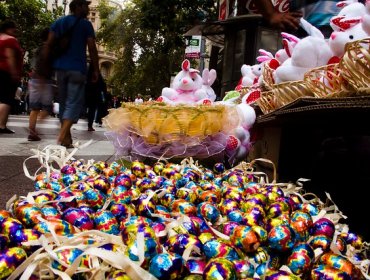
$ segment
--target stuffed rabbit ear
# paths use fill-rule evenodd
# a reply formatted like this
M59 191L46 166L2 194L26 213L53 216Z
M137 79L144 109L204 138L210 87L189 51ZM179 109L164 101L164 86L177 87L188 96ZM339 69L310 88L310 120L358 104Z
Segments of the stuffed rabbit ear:
M243 76L245 76L249 74L250 72L251 74L251 66L249 65L243 64L241 68L242 77Z
M281 36L285 39L286 39L293 43L294 45L298 43L301 39L297 37L296 36L285 32L281 32Z
M291 56L293 52L293 47L291 43L287 39L283 39L282 43L286 53L287 53L288 57L292 57Z
M358 0L348 0L346 1L341 1L336 4L337 7L340 8L344 8L344 7L349 5L353 3L358 3Z
M318 38L324 39L324 36L320 30L315 27L305 20L306 19L301 18L300 21L300 25L308 34L310 36Z
M190 67L190 61L186 59L182 62L182 70L187 71L189 71Z
M272 58L268 56L259 56L255 59L260 63L265 62L271 60Z
M209 78L209 73L210 73L208 68L205 68L202 73L203 84L208 84Z
M216 70L212 69L211 69L209 73L208 85L211 86L213 84L217 77L217 73Z
M270 59L274 58L273 54L272 53L267 51L263 49L259 49L259 53L263 56L271 58Z

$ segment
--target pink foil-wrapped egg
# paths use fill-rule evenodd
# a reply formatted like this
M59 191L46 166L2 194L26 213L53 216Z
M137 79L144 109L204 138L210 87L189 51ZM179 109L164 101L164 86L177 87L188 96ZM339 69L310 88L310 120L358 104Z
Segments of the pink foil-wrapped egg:
M90 230L94 228L94 224L93 221L85 211L78 208L69 208L64 211L62 216L64 220L65 220L74 226L81 230Z
M333 238L335 231L335 227L334 223L330 220L326 218L320 218L320 219L313 223L313 224L310 230L310 234L314 236L320 235L324 235L331 239Z

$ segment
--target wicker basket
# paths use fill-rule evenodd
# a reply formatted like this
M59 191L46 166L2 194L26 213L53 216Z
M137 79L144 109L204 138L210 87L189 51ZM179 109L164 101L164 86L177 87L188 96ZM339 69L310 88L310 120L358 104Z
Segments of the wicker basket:
M354 88L357 92L369 94L370 78L370 38L355 41L347 44L345 53L340 63L340 66L343 70L343 75Z
M343 72L338 62L335 64L331 64L316 68L313 69L305 74L304 80L306 84L316 97L321 98L344 97L353 95L354 91L342 74Z
M168 142L181 141L186 137L201 140L211 135L221 132L227 132L237 127L239 121L236 108L232 106L225 106L221 105L213 106L206 106L200 105L196 106L184 105L171 106L160 103L144 103L139 105L130 103L124 103L121 108L111 111L109 115L104 119L104 124L112 131L118 131L127 130L142 137L147 144L163 145Z
M264 65L262 74L264 83L267 88L272 89L275 83L274 78L274 72L275 70L271 68L268 64L269 63L265 63Z
M273 91L270 90L270 91L261 92L260 98L257 100L257 104L260 108L263 113L266 114L267 114L277 109L278 109L275 95L274 95Z
M276 84L274 85L272 90L276 98L277 104L280 107L288 104L292 102L301 97L313 96L313 94L304 81L303 80L301 81L295 81L287 82Z

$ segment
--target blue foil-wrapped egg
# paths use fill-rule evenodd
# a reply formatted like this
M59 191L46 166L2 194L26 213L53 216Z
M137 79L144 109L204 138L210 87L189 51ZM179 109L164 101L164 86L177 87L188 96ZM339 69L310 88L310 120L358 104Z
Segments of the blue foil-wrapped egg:
M310 245L303 243L302 243L293 247L292 251L287 261L287 265L294 274L298 275L309 272L312 266L315 254L314 253L313 249Z
M149 272L153 275L160 280L176 279L180 279L183 277L183 273L185 269L185 262L183 258L179 255L174 253L162 253L154 256L150 262L149 268Z
M269 246L275 250L283 252L292 249L295 243L295 234L291 227L287 225L280 225L275 227L269 232L268 237Z

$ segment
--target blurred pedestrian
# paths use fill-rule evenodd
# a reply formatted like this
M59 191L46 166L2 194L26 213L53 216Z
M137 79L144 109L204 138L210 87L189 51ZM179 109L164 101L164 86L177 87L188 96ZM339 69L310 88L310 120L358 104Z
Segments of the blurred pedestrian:
M101 128L102 124L102 118L104 118L108 113L108 109L110 106L111 101L111 97L109 93L107 91L107 87L105 82L104 79L100 73L99 77L98 82L96 86L98 90L98 94L99 96L97 109L95 121Z
M91 63L91 67L93 67L92 82L98 81L99 71L98 56L95 39L95 33L92 24L86 18L89 12L89 5L92 1L80 0L72 0L69 6L71 14L63 17L59 19L52 24L51 29L44 53L45 57L50 57L54 45L58 38L62 37L66 32L70 32L70 41L66 51L53 61L53 67L56 71L58 90L59 112L59 116L61 123L61 129L57 140L58 144L67 147L73 147L72 142L71 128L78 120L84 108L85 86L87 70L86 45L88 47Z
M138 93L137 97L136 97L134 102L136 103L134 104L142 104L143 103L143 99L140 93L139 95Z
M40 141L41 139L38 134L36 130L37 119L44 119L52 113L53 107L53 82L51 79L51 71L43 71L43 65L44 65L42 53L41 53L48 38L49 28L42 30L40 35L41 43L39 47L35 51L33 59L33 70L31 78L28 83L30 116L29 117L29 130L28 141Z
M0 134L10 134L15 132L7 128L7 123L12 104L14 104L14 100L17 88L20 82L23 64L23 52L16 37L17 35L17 27L14 21L5 21L0 24Z
M100 73L99 76L98 82L92 82L93 67L89 67L88 70L86 87L85 88L85 101L87 113L88 126L87 130L90 131L95 131L94 127L93 129L93 124L96 116L98 105L100 101L101 97L101 95L99 87Z

